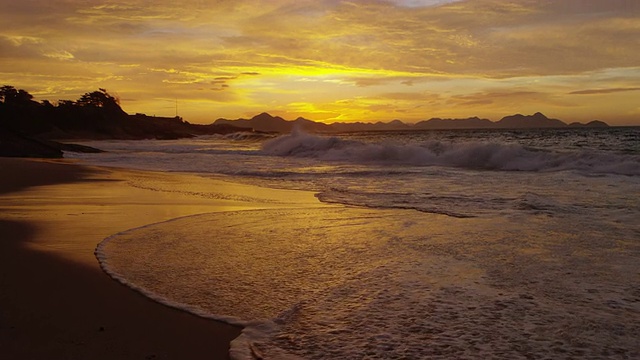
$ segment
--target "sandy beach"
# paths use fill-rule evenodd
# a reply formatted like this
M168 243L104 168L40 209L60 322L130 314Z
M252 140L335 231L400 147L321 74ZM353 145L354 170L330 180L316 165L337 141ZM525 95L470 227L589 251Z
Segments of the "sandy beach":
M67 161L48 161L0 158L3 175L0 179L0 321L0 357L8 359L228 359L229 342L240 334L240 328L194 316L152 301L115 281L102 272L94 255L96 245L110 235L132 228L181 216L209 212L273 206L282 194L272 191L260 201L247 202L245 197L263 194L263 189L206 179L196 176L127 171L83 166ZM308 203L314 201L311 193L297 193L287 198L291 203ZM154 181L155 192L144 186Z

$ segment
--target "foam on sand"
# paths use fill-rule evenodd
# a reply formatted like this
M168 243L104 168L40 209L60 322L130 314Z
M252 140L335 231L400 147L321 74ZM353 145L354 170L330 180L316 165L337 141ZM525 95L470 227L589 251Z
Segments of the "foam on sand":
M638 271L639 244L611 239L612 231L625 238L623 228L569 228L563 219L541 218L524 225L501 219L462 219L402 210L370 210L327 206L322 208L274 209L197 215L128 231L110 238L99 247L101 262L113 274L164 302L192 312L245 325L243 336L234 342L233 355L241 358L257 352L269 358L303 357L307 359L369 357L447 358L500 357L638 357L637 337L640 327L635 320L640 312L640 294L635 287Z

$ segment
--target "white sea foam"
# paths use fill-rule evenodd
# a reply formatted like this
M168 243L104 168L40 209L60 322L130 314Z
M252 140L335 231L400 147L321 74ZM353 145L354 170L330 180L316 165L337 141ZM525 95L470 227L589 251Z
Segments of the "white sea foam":
M592 151L580 151L562 152L538 150L515 144L471 141L459 142L450 142L435 140L428 140L418 144L378 143L368 143L334 137L325 137L297 132L264 142L262 149L266 154L281 156L306 157L328 161L345 161L359 163L428 166L449 166L473 169L524 171L551 171L572 170L585 171L591 173L604 173L640 176L640 156L636 155L604 153L596 153Z
M605 356L623 358L638 356L636 335L640 329L633 315L640 311L637 290L624 274L637 272L638 243L609 240L612 231L623 237L638 231L637 226L623 229L606 222L575 225L563 219L545 217L522 223L499 219L486 220L439 217L408 211L387 211L336 208L252 211L197 215L148 226L115 235L99 246L98 256L107 272L156 300L208 317L246 325L243 335L232 344L231 356L238 359L249 359L256 353L268 359L381 358L441 358L594 357Z
M637 342L640 295L628 274L636 274L640 254L638 154L633 143L617 144L613 136L593 147L588 132L567 133L552 139L553 134L486 132L431 132L417 134L356 134L328 137L297 133L265 142L234 136L171 141L109 142L92 144L108 153L77 155L94 163L157 170L234 175L234 180L287 188L314 190L322 201L370 208L282 209L211 214L182 218L116 234L100 244L96 252L105 271L118 280L163 303L207 317L245 326L242 336L232 344L232 356L241 360L259 354L266 358L504 358L638 358ZM157 191L187 191L176 186L132 180L131 184ZM188 194L219 198L214 189ZM233 200L257 201L251 196L239 194ZM566 146L572 135L580 145Z
M621 199L637 192L640 155L636 153L620 154L635 147L628 142L616 152L600 151L596 148L566 150L566 136L562 142L541 150L530 146L550 141L546 137L534 138L525 146L501 133L486 133L482 141L474 141L475 132L460 134L456 132L434 139L428 138L434 133L414 134L371 134L328 137L297 132L263 142L238 139L229 140L222 136L166 141L109 141L89 144L109 151L101 154L79 154L74 156L98 164L166 171L181 171L212 175L234 176L236 181L244 181L265 186L316 191L321 201L376 208L401 208L448 215L461 218L510 214L514 211L539 211L527 193L533 194L539 199L563 198L564 205L544 210L547 214L557 216L568 212L581 213L589 217L594 207L605 198Z

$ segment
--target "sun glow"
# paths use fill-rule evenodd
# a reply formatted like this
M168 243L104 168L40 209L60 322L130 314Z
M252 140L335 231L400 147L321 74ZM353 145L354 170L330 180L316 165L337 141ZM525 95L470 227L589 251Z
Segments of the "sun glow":
M637 124L640 115L634 98L640 78L638 44L640 36L640 2L582 0L579 5L533 2L507 4L496 0L460 1L388 1L368 2L279 0L271 2L240 1L211 4L196 1L184 3L117 1L97 6L73 0L57 7L41 1L6 5L0 17L0 74L5 82L48 100L71 99L99 87L120 95L125 111L174 116L165 99L177 99L184 105L179 114L192 123L209 123L219 117L236 118L266 111L294 118L300 116L322 121L388 121L397 118L408 122L434 117L458 117L479 116L494 119L512 113L538 111L569 121L587 121L596 116L613 124Z

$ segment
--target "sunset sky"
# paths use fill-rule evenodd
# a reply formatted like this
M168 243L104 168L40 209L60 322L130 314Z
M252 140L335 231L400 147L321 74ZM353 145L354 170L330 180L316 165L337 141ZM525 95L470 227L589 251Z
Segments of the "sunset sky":
M250 117L264 111L290 119L300 116L319 121L389 121L395 119L412 122L435 117L484 117L494 120L515 113L531 114L537 111L568 122L601 119L613 125L640 125L640 0L381 0L377 1L301 0L250 1L234 0L133 0L111 1L75 0L3 1L0 13L0 83L29 91L38 100L78 99L81 94L102 88L119 97L125 112L174 117L177 98L179 115L192 123L211 123L217 118Z

